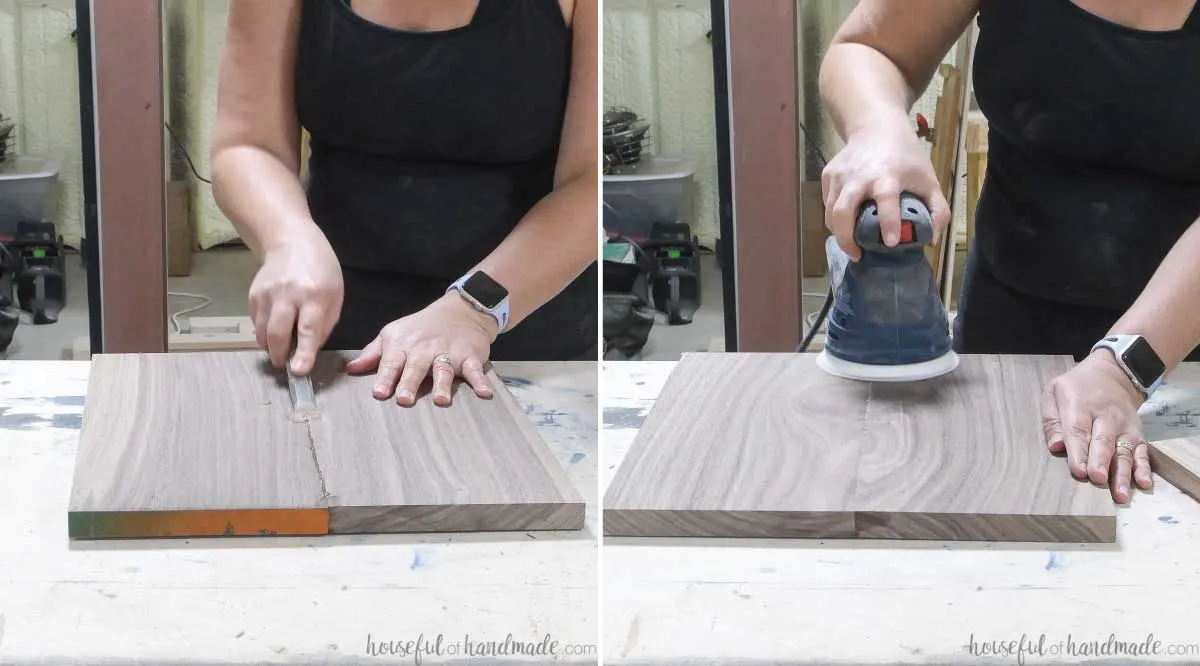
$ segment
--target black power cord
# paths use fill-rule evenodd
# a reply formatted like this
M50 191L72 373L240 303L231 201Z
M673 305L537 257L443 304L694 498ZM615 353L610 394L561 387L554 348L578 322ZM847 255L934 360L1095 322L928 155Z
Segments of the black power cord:
M830 275L830 287L818 316L803 339L799 347L799 352L806 352L826 318L832 306L834 297L832 275ZM818 143L812 139L803 123L798 123L808 145L814 150L821 161L822 169L826 167L828 162Z
M820 311L802 342L799 348L799 352L803 353L807 350L819 329L828 315L833 303L833 288L832 283Z
M164 122L164 126L167 130L170 137L177 149L181 152L193 175L199 180L210 185L213 183L210 180L200 175L194 164L190 155L185 146L181 143L168 123Z

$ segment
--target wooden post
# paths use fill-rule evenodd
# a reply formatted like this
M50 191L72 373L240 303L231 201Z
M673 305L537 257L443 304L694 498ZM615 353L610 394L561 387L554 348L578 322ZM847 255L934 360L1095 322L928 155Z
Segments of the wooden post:
M967 188L966 196L967 214L966 245L968 250L974 237L976 209L987 167L988 137L988 123L981 113L969 118L967 125L966 143L967 161Z
M931 161L945 197L951 208L951 224L927 251L944 303L951 307L955 251L957 237L953 224L953 208L961 157L960 144L962 140L968 102L968 83L973 49L974 27L972 22L958 41L954 65L943 64L940 70L943 76L943 91L937 103Z
M726 1L729 99L734 245L736 279L737 352L792 352L798 347L803 331L801 308L798 139L797 4L795 0Z
M92 353L166 352L167 348L165 167L164 135L162 21L160 0L92 1L89 6L93 72L81 72L81 84L94 89L95 182L96 234L88 242L96 245L96 272L88 276L98 280L99 303L92 303L92 317L100 316L100 340L92 340Z

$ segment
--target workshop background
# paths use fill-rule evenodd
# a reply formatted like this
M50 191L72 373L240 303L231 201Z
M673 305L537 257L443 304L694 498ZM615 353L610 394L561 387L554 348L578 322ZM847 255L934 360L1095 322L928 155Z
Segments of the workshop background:
M690 324L671 326L661 311L638 358L642 360L677 360L682 352L723 350L724 314L720 271L715 254L719 237L717 166L710 0L605 0L603 10L603 103L606 109L619 107L631 110L650 125L643 144L643 154L683 160L695 166L680 213L698 243L700 304ZM833 36L857 0L798 0L798 70L801 76L798 116L812 140L800 145L802 179L819 183L822 164L819 153L830 159L843 145L819 99L817 83L821 60ZM954 207L958 263L966 256L966 187L956 187ZM918 113L933 123L936 102L942 91L942 78L937 75L912 110L914 132ZM827 276L804 279L805 311L811 319L819 309L828 289ZM605 175L606 204L612 201L615 186L613 175ZM966 160L960 160L959 182L966 178ZM954 47L943 62L954 62ZM975 108L968 88L971 109Z
M12 359L57 359L71 356L70 350L88 333L85 271L77 251L84 231L78 64L75 36L75 5L73 0L0 0L0 114L15 126L7 144L8 166L0 163L0 200L4 197L6 175L12 178L14 155L50 156L58 165L52 209L47 215L66 245L65 304L55 324L34 326L26 313L6 354ZM170 297L170 311L176 313L212 301L197 316L246 315L246 292L257 264L241 243L233 227L217 208L206 180L209 174L209 145L216 106L217 75L224 37L228 0L164 0L164 90L169 172L168 197L169 224L179 226L178 233L170 233L171 276L169 285Z

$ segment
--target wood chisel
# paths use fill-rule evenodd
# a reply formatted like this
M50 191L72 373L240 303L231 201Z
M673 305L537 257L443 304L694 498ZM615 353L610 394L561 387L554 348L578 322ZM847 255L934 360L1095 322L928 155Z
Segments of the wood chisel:
M307 420L317 416L317 409L315 401L315 393L310 376L299 377L294 374L291 367L291 356L295 354L296 338L293 333L292 355L289 356L286 372L289 392L293 409L293 417L298 420Z

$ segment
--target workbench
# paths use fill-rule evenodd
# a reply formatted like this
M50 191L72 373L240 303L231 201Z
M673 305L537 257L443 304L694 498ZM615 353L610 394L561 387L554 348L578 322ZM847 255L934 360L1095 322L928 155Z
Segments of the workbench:
M569 532L242 538L76 542L67 539L67 509L90 364L82 361L0 361L0 485L7 500L0 512L0 664L258 664L448 663L463 656L369 656L368 640L376 643L444 639L443 646L470 636L471 641L540 643L546 635L558 643L558 663L596 663L597 622L597 363L495 363L496 368L587 502L587 529ZM495 664L552 660L519 657L497 657Z
M601 647L605 664L1018 664L1016 657L981 656L967 651L966 644L1027 640L1036 645L1045 634L1045 656L1026 653L1022 664L1087 663L1090 657L1066 654L1068 636L1075 646L1094 641L1144 642L1151 633L1162 651L1157 659L1117 655L1105 664L1200 663L1200 504L1156 476L1153 493L1137 491L1130 506L1118 509L1118 543L1101 545L886 541L604 538ZM603 365L602 492L608 487L675 362L608 362ZM1148 440L1200 434L1200 369L1188 365L1175 372L1142 412ZM1168 646L1188 646L1191 655L1165 656ZM1048 654L1058 644L1059 655Z

